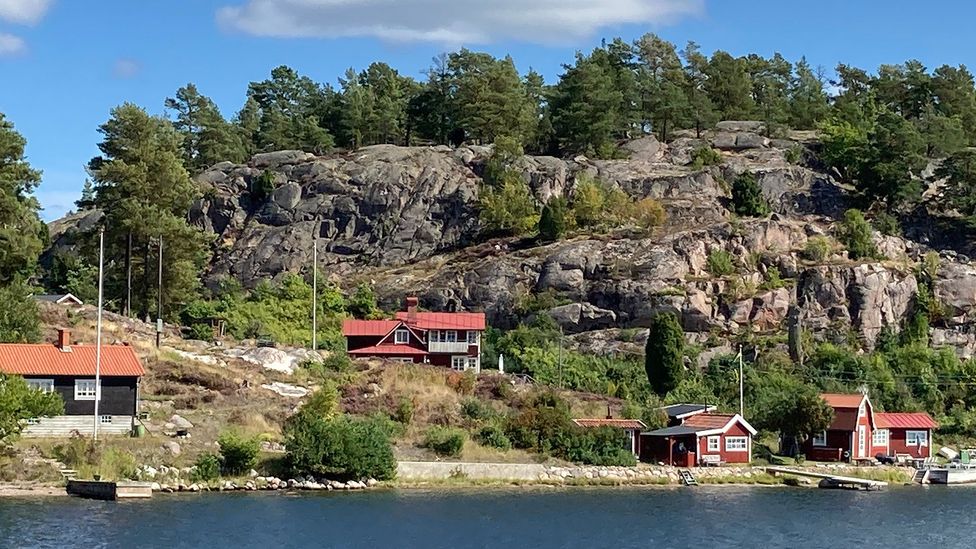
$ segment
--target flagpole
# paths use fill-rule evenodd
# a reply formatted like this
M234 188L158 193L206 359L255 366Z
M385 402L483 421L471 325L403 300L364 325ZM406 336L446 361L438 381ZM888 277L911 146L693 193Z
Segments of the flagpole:
M739 349L738 357L739 363L739 392L740 410L739 415L744 418L744 393L743 364L742 347L740 344Z
M313 239L313 276L312 327L312 350L317 352L317 238L318 234L317 232Z
M98 280L98 301L97 306L96 339L95 388L94 415L93 422L93 441L97 441L99 422L99 405L101 393L100 388L101 339L103 296L103 269L104 247L104 227L99 231L99 257Z

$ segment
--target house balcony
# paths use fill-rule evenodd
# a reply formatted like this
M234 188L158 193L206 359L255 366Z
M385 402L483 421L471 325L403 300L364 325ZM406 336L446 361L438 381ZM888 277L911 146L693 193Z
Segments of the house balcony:
M432 353L457 354L467 355L470 345L466 342L428 342L428 351Z

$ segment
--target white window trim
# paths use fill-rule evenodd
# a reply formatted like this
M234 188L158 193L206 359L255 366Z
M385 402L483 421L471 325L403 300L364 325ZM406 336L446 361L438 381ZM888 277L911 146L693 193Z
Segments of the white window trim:
M460 371L465 371L467 367L468 361L467 362L468 357L464 356L452 356L451 362L451 366L453 370ZM460 360L460 367L457 366Z
M928 447L928 431L922 430L906 430L906 446L915 447Z
M100 414L99 419L100 424L112 424L112 420L113 416L109 415L101 415Z
M409 330L404 328L400 328L395 331L394 338L395 344L408 344L410 335Z
M749 448L749 437L745 436L725 436L725 452L748 452ZM740 440L742 444L742 448L734 447L731 443L736 442L737 444Z
M440 336L441 332L438 330L431 330L428 335L428 341L431 342L440 342Z
M721 452L721 436L719 435L707 436L707 452Z
M817 447L827 447L827 435L825 430L818 435L815 434L812 438L812 446Z
M452 343L457 343L457 330L447 330L449 331L443 332L444 336L443 342Z
M467 331L467 343L470 345L480 345L480 332L474 331Z
M85 390L84 394L79 394L79 384L84 383L94 385L96 380L88 378L90 379L76 379L74 385L74 400L79 401L96 401L96 395L100 395L100 381L99 383L99 387L95 387L94 394L89 394L89 390Z
M36 379L27 379L26 381L29 387L36 390L39 390L45 393L54 393L54 379L42 379L38 378Z
M872 435L872 445L876 447L884 446L888 446L889 433L889 429L876 429ZM879 440L879 435L883 435L883 440Z

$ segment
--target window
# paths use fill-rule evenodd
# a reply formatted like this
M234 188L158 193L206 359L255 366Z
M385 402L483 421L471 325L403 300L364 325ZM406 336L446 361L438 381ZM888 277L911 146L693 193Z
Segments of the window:
M41 391L45 393L50 393L54 392L54 379L27 379L26 381L28 386L32 389Z
M438 330L431 330L428 337L429 342L439 342L440 340L441 332Z
M720 446L721 436L709 436L707 439L707 452L720 452Z
M399 358L395 358L391 359L395 362L406 363L414 363L414 361L412 358L404 357L397 357Z
M457 331L451 330L445 332L444 335L445 335L444 342L453 343L457 343Z
M917 446L922 447L927 446L928 431L906 431L906 446Z
M872 445L875 446L887 446L889 433L887 429L878 429L873 432Z
M460 371L464 371L467 364L467 357L462 357L456 356L452 358L452 369Z
M406 329L397 329L395 333L395 344L409 344L409 331Z
M467 331L467 343L470 345L478 345L480 338L480 333L476 331Z
M726 437L725 442L725 450L728 452L743 452L748 450L748 438L740 436L732 436L730 437Z
M812 445L815 447L827 447L827 440L826 431L821 432L821 433L813 435L812 440Z
M111 424L112 422L112 416L110 415L101 415L100 414L99 419L100 424Z
M29 418L25 421L27 425L37 425L40 423L39 422L38 418Z
M478 358L474 357L468 357L467 360L467 367L468 369L477 370L478 368Z
M96 400L96 385L94 379L75 379L74 396L74 400Z

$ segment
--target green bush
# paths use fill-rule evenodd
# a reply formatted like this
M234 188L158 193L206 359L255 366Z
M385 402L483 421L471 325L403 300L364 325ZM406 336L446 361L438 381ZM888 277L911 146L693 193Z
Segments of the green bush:
M721 249L711 251L707 259L707 270L714 276L725 276L733 274L736 270L734 264L733 259L730 253Z
M285 427L285 441L288 463L293 473L300 475L310 474L351 479L373 478L379 480L390 480L396 475L396 463L392 448L389 429L381 422L374 420L355 420L345 416L323 418L313 413L300 413L287 420Z
M749 217L762 217L768 215L770 211L769 203L765 198L754 174L750 172L745 172L734 179L732 190L732 200L733 210L737 215Z
M721 154L710 146L705 145L693 150L690 156L691 160L690 166L694 169L700 169L706 166L718 165L722 163L722 158Z
M468 419L479 421L491 419L495 414L494 410L485 402L477 398L465 398L461 404L461 412L462 416Z
M553 197L543 206L538 226L539 235L541 240L549 242L553 242L559 240L565 234L567 227L567 208L565 199L561 197Z
M264 202L274 192L275 186L275 176L274 172L270 170L266 170L259 176L251 181L251 187L250 191L255 203L259 204Z
M426 432L423 446L434 451L437 455L449 457L456 457L460 456L465 440L465 431L456 428L436 426L433 426Z
M192 476L192 480L197 481L202 481L206 482L216 480L220 477L221 462L219 457L213 454L206 453L199 456L195 463L195 470Z
M761 289L768 290L773 290L785 287L785 283L782 279L778 268L770 266L765 274L765 281L760 286Z
M808 240L801 255L806 259L817 262L822 262L828 258L831 252L831 245L828 239L823 236L815 236L808 239Z
M876 214L873 219L872 224L878 231L887 236L901 236L902 232L901 222L894 216L882 211Z
M398 403L391 417L395 421L403 425L408 425L412 420L414 413L414 406L412 400L405 398L401 398Z
M249 438L243 437L233 432L226 432L220 435L218 442L220 449L222 472L232 475L237 475L247 472L255 465L260 448L260 441L256 438Z
M879 259L879 253L873 241L871 228L859 210L850 209L845 212L844 218L838 229L838 239L847 249L851 259Z
M565 446L562 451L564 457L572 462L602 466L632 466L636 464L636 458L629 449L630 439L622 430L609 427L597 428L575 428L568 431L564 442Z
M512 448L512 442L506 434L503 428L494 424L483 426L478 432L477 437L480 444L501 450L508 450Z
M793 146L786 150L784 154L785 159L788 163L796 165L799 164L802 159L803 155L803 151L802 147L798 146Z

